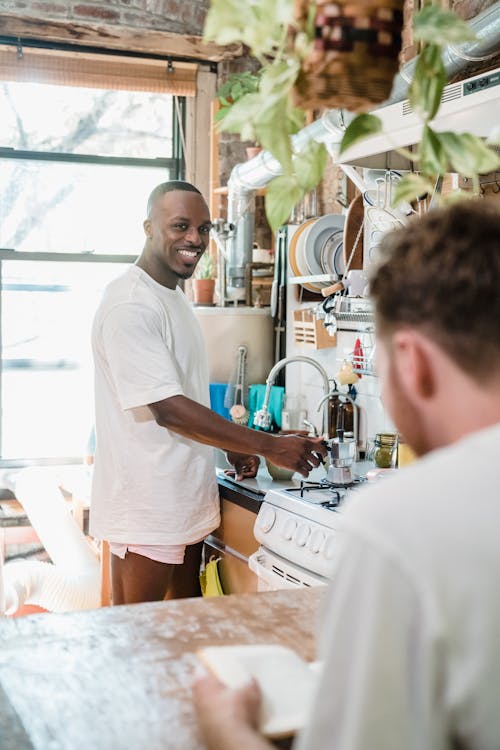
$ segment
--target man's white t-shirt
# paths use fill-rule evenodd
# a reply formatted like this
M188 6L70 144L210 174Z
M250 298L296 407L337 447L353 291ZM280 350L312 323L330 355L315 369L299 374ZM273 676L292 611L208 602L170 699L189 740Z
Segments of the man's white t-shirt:
M355 493L345 507L335 569L322 625L321 654L325 664L308 726L294 745L295 750L445 750L498 750L500 746L500 492L498 473L500 450L500 424L433 453L389 479Z
M120 543L170 545L187 544L197 541L219 525L220 517L213 448L191 440L158 425L147 405L179 394L209 407L208 367L203 335L189 303L181 289L171 290L159 284L137 266L133 266L107 287L95 317L92 334L95 371L96 447L90 515L90 533L97 538Z

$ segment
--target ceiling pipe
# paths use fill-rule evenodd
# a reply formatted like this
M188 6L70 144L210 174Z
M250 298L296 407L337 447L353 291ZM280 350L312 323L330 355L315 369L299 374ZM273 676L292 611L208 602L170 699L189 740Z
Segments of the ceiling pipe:
M246 263L251 262L254 224L254 191L262 187L283 172L281 165L268 151L262 151L252 159L236 165L231 172L228 183L228 220L235 228L227 246L227 275L228 295L236 299L244 299L244 279ZM445 47L442 57L448 79L456 75L469 63L487 60L498 54L500 43L500 0L468 22L476 37L475 41ZM333 109L325 112L321 117L292 136L293 149L299 153L309 141L324 142L331 155L335 155L347 126L356 114L340 109ZM378 106L383 107L401 101L406 97L418 56L404 65L395 77L390 98Z

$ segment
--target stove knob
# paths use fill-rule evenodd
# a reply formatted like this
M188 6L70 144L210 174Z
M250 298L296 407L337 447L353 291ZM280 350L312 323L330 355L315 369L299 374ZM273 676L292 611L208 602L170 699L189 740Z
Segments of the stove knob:
M335 540L333 536L329 536L326 541L323 551L324 557L328 560L332 560L335 554Z
M259 528L265 533L269 532L275 523L276 515L275 511L271 508L265 508L260 511L257 520L257 524Z
M308 526L302 524L298 527L294 536L294 540L298 547L304 547L310 534L310 530Z
M295 520L291 518L288 518L285 523L283 528L282 535L285 540L291 540L294 534L297 524Z
M319 530L314 530L311 536L309 543L309 547L311 551L315 554L319 552L323 546L325 542L325 534Z

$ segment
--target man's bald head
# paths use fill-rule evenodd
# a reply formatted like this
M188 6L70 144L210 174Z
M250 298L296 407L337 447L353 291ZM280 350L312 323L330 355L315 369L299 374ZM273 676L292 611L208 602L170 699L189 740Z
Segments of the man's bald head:
M160 184L154 188L148 199L147 206L147 216L150 217L152 208L158 199L167 193L175 191L193 192L201 195L201 192L193 185L185 181L176 180L172 180Z

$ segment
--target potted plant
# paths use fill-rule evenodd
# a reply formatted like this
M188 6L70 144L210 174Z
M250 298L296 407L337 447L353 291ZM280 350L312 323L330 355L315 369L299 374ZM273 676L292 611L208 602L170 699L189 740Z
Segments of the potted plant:
M326 85L318 91L315 83L307 83L316 76L333 75L335 66L321 48L325 23L334 43L337 30L335 18L326 17L328 7L336 8L324 0L283 0L271 3L267 0L252 0L243 15L239 3L224 0L212 0L205 26L205 38L223 45L235 42L243 42L260 65L257 90L245 93L227 107L219 122L221 129L239 134L242 140L254 140L279 160L283 173L268 183L265 198L267 219L274 230L287 220L293 208L322 178L328 154L323 143L310 141L299 151L295 152L292 136L304 126L307 110L314 106L335 107L357 111L369 109L370 96L364 85L361 97L356 100L353 80L350 93L343 98L342 75L336 85ZM434 5L426 5L414 18L414 36L423 46L409 91L410 104L421 118L423 125L422 139L417 153L403 152L416 163L417 174L412 174L400 182L394 196L394 203L415 199L430 190L440 175L451 171L471 178L478 187L477 175L500 169L500 157L483 140L470 134L438 133L432 129L432 121L438 111L446 78L440 54L446 45L459 43L471 39L471 29L455 13ZM381 129L381 123L374 115L362 113L349 124L341 147L342 151L361 138L371 135ZM396 47L398 0L383 1L394 14L387 61L388 65ZM362 14L365 3L349 3L352 14ZM361 82L368 69L367 64L355 66ZM315 95L334 91L333 99ZM380 62L374 58L370 68L376 69ZM381 88L376 98L382 102Z
M213 300L215 288L214 267L214 263L207 249L201 257L196 268L192 283L193 289L194 303L197 305L204 305L209 306L213 305Z

